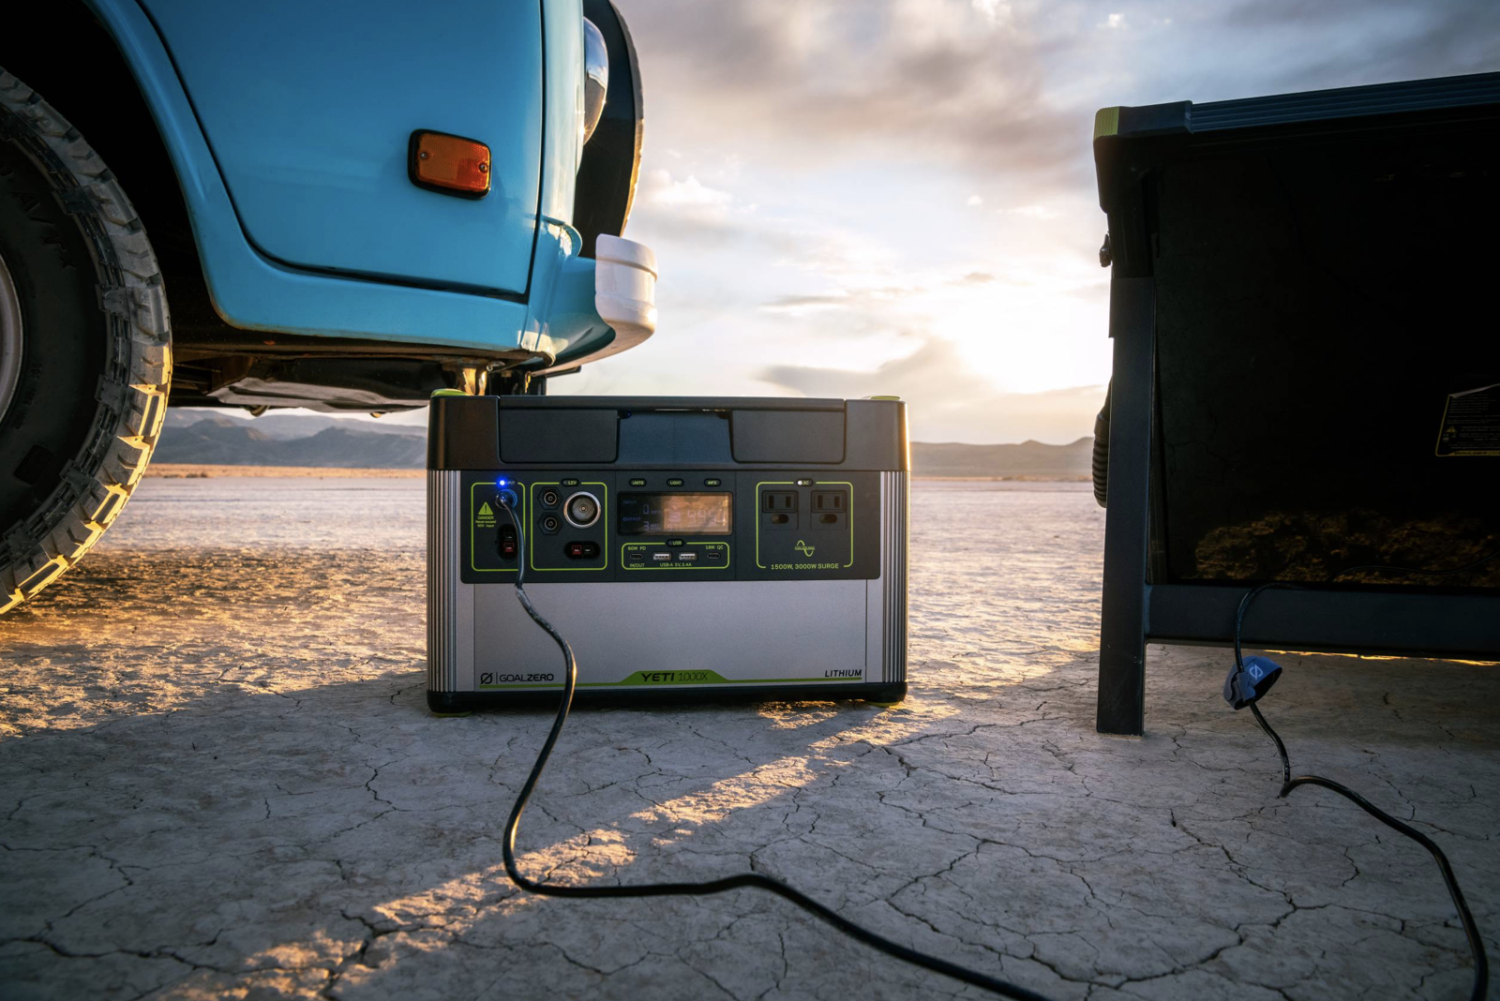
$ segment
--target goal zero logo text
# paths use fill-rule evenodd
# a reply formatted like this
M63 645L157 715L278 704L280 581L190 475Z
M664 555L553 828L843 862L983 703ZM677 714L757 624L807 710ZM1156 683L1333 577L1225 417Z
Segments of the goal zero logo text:
M548 673L513 674L507 673L497 674L490 672L485 672L480 675L479 683L481 687L505 684L524 684L547 683L554 681L554 674Z
M794 549L808 558L812 558L816 548L808 545L805 541L799 539L794 548Z

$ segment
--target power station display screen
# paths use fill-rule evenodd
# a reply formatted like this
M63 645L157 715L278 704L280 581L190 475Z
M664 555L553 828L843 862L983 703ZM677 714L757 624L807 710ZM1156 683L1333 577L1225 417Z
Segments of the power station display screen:
M621 495L618 502L620 534L628 536L679 536L730 535L733 529L732 494L725 492L675 492L671 493L626 493Z

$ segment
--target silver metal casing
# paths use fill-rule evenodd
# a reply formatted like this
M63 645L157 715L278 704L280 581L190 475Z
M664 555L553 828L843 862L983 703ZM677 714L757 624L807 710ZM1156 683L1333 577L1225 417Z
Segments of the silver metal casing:
M900 700L906 688L908 473L905 469L848 469L849 463L802 464L786 472L770 462L709 465L685 461L682 447L653 449L664 427L677 444L703 431L708 456L724 463L710 439L732 422L650 424L637 406L619 412L652 433L632 445L624 431L614 454L632 450L634 462L584 466L575 445L560 446L563 462L551 463L543 448L532 463L512 462L498 439L492 465L486 449L452 462L468 468L429 468L427 498L428 691L431 707L440 711L554 701L563 684L565 661L552 638L528 617L514 590L518 559L495 555L497 542L512 522L495 498L506 491L522 531L515 543L527 561L524 586L534 605L568 640L578 665L577 697L721 697ZM630 491L704 484L733 497L736 522L720 543L692 537L650 542L624 531ZM605 509L592 556L576 569L554 553L581 531L567 525L544 534L548 513L561 513L556 494L571 490L593 493ZM726 566L673 563L698 544L724 546ZM780 519L804 526L778 535L766 494L774 490L799 509ZM905 465L904 413L886 429L900 438L887 453ZM742 429L726 451L758 456ZM836 513L818 515L819 493L838 496ZM773 438L769 459L783 456ZM842 550L830 544L848 534Z
M903 685L906 679L907 566L906 553L908 486L906 473L889 471L880 475L880 576L861 580L665 581L525 584L535 607L557 627L573 648L579 671L579 691L625 687L620 682L642 672L690 674L709 669L736 684L825 687L857 668L866 684ZM511 682L513 692L559 688L564 661L553 640L528 617L509 584L467 584L459 576L463 519L458 472L430 470L428 480L428 690L445 693L478 692L481 676L540 676L531 684ZM657 681L650 688L711 687L703 683Z

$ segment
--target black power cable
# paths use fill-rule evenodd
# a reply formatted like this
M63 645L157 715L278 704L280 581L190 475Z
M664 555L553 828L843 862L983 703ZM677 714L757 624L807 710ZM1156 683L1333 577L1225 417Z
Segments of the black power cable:
M521 817L540 779L569 714L576 687L577 667L573 650L558 630L536 610L524 588L526 537L520 520L502 493L497 503L516 530L518 544L517 598L531 619L553 639L565 659L565 678L560 706L538 756L523 784L503 830L503 861L508 876L520 889L541 895L568 898L638 898L677 895L710 895L741 888L759 888L783 897L843 933L892 957L1018 1001L1052 1001L1043 994L897 943L852 921L786 883L755 871L709 881L648 883L625 886L575 886L534 881L521 872L514 851ZM1483 944L1446 856L1428 837L1379 810L1356 793L1335 782L1315 776L1290 777L1289 759L1283 743L1253 702L1249 706L1263 730L1274 740L1282 761L1285 780L1279 795L1283 798L1300 785L1320 785L1349 798L1368 813L1426 847L1435 856L1457 908L1475 958L1475 987L1470 1001L1484 1001L1487 995L1488 969ZM1254 597L1272 587L1296 586L1273 583L1260 586L1247 593L1238 610L1234 634L1236 662L1243 668L1240 639L1244 615ZM1472 569L1499 555L1499 551L1471 565L1433 574L1444 575ZM1365 566L1343 571L1333 579L1365 568L1423 573L1405 568Z
M710 881L653 883L624 886L574 886L534 881L521 872L514 853L520 818L544 770L571 708L577 677L576 659L568 643L551 623L535 609L524 589L526 542L521 522L503 496L498 503L516 529L519 542L518 571L515 586L517 597L531 619L549 634L564 656L566 668L562 698L556 716L536 760L519 793L503 832L503 859L508 876L521 889L542 895L572 898L634 898L676 895L709 895L740 888L758 888L779 895L851 937L893 957L1018 1001L1051 1001L1044 995L900 944L854 922L788 884L760 873L749 872Z
M1484 944L1451 865L1442 849L1427 836L1375 806L1358 793L1335 781L1315 775L1303 775L1292 779L1289 756L1283 741L1262 714L1255 701L1248 704L1259 726L1274 742L1282 765L1283 784L1277 798L1287 798L1291 791L1305 785L1320 786L1344 797L1384 824L1418 843L1430 853L1438 864L1443 880L1458 913L1474 962L1474 978L1470 1001L1484 1001L1488 995L1488 962ZM1425 576L1443 577L1464 573L1481 567L1500 555L1499 549L1471 563L1449 569L1433 570L1370 564L1351 567L1336 573L1328 582L1362 571L1393 572ZM1270 589L1305 589L1295 584L1269 581L1246 592L1237 609L1234 632L1235 663L1240 670L1244 669L1241 639L1246 612L1256 597Z

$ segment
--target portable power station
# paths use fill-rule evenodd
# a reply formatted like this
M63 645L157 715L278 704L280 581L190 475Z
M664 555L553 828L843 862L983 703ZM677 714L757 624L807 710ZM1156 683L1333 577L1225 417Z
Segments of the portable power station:
M552 702L562 687L563 664L556 645L527 616L512 592L523 557L525 586L534 603L570 641L578 661L578 698L711 698L900 700L905 693L909 465L905 405L897 400L649 398L438 395L430 408L428 467L428 703L437 712ZM501 502L502 496L521 524L519 533Z

